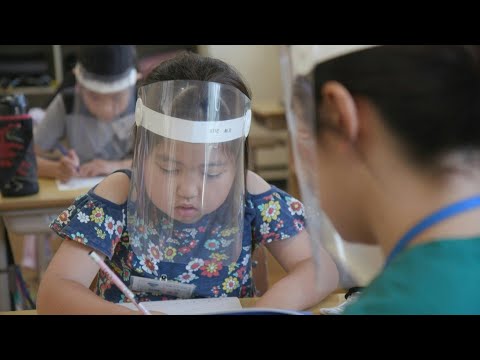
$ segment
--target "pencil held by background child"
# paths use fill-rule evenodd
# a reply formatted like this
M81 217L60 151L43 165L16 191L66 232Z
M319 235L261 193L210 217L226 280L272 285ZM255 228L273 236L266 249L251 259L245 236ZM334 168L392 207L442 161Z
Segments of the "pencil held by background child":
M66 158L63 162L64 165L71 167L73 167L77 173L79 172L80 168L80 162L78 156L73 148L69 150L67 149L61 144L59 142L56 146L56 149L61 152L62 156Z

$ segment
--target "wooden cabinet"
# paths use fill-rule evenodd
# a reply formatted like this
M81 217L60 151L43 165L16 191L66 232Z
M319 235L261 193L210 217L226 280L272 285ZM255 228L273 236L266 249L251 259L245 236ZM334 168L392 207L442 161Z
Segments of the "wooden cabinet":
M63 72L60 45L0 45L0 94L22 93L27 96L34 95L54 94L57 86L63 81Z

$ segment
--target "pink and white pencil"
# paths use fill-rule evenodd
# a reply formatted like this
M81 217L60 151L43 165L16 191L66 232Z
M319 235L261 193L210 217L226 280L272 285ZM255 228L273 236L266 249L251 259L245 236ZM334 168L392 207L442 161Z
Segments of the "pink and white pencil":
M151 313L141 304L136 301L134 295L131 291L121 280L106 264L95 251L90 251L89 256L99 265L101 270L105 272L111 279L114 283L122 292L141 312L146 315L151 315Z

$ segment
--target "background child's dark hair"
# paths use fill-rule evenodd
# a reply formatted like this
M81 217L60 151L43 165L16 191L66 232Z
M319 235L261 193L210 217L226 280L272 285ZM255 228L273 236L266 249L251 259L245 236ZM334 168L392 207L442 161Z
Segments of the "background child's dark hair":
M133 45L85 45L80 47L78 54L77 61L89 72L97 76L100 80L109 81L110 77L120 75L134 67L137 67L137 60L136 47Z
M479 46L445 45L427 45L397 46L393 45L376 47L342 56L317 65L314 73L316 98L321 101L321 88L328 80L335 80L345 86L354 97L365 97L378 108L387 128L405 145L406 152L414 163L431 170L445 171L444 156L454 152L460 152L467 161L479 156L480 144L480 87ZM317 131L324 129L321 119L317 119Z

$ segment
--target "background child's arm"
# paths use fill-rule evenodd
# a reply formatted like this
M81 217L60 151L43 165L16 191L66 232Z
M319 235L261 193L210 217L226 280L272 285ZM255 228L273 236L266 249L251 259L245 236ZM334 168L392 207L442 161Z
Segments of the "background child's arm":
M89 288L99 269L98 265L87 255L92 249L84 245L65 239L49 265L40 285L37 300L37 313L43 314L140 314L140 312L131 310L122 306L111 303L102 299L92 292Z
M88 177L95 176L107 175L117 170L122 169L131 169L132 159L117 160L119 161L110 160L96 159L83 164L80 168L80 176Z
M76 170L79 162L78 157L74 152L74 150L71 150L71 155L67 156L62 156L59 160L55 160L47 159L39 155L38 149L36 149L36 158L38 174L39 177L49 178L53 178L58 179L62 181L68 181L71 177L79 175Z

